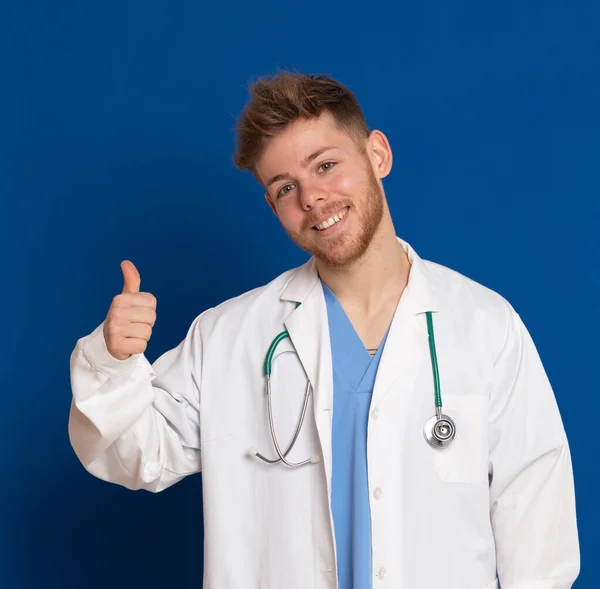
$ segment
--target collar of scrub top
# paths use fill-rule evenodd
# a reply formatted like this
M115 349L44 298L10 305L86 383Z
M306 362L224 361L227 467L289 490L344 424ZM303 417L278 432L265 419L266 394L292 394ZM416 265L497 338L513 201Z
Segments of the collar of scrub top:
M330 344L326 318L326 303L314 256L302 266L291 272L289 280L282 290L280 300L297 303L284 323L306 373L313 386L315 409L317 413L330 409L333 402L332 394ZM411 245L403 239L397 238L406 253L411 264L407 286L394 315L378 373L378 388L386 391L397 377L397 366L404 363L384 362L386 353L390 348L402 356L410 357L416 344L427 343L428 335L425 312L437 313L443 310L440 293L435 280L435 270L427 267ZM391 328L403 324L402 330ZM325 362L319 362L319 358L324 358ZM400 338L396 343L393 338Z

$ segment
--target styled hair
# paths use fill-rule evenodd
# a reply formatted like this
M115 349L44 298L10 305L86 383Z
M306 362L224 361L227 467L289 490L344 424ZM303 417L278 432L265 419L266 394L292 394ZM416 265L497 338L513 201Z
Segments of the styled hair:
M333 117L337 126L353 138L361 150L365 150L362 143L369 137L370 131L361 108L355 96L349 89L327 75L321 74L303 74L286 71L278 71L276 75L260 77L250 88L250 100L238 117L236 151L233 157L234 163L239 170L251 170L256 179L260 182L256 172L256 164L271 138L282 132L286 127L297 120L318 118L323 112L329 112Z

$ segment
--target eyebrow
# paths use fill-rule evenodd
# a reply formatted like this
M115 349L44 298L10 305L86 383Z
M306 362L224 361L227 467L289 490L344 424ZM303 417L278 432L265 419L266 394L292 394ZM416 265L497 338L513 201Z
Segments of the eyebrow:
M336 148L332 146L327 146L329 147L324 147L309 155L301 162L301 166L304 168L308 166L312 161L327 151ZM276 175L270 179L266 185L268 187L275 182L282 180L287 179L291 177L289 173L282 173Z

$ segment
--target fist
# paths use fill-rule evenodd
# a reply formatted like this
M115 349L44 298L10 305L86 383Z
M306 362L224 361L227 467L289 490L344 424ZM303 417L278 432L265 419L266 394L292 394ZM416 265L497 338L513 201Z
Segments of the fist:
M103 330L107 349L112 356L119 360L125 360L133 354L143 353L151 336L152 330L156 320L156 299L152 294L140 292L140 275L134 264L125 259L121 264L124 282L122 293L114 297L105 320Z

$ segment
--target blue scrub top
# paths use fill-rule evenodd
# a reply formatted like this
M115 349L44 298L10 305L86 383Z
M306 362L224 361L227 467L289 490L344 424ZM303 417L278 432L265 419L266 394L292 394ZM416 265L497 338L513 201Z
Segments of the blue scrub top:
M332 495L331 499L336 542L339 589L370 589L372 585L372 558L369 489L367 473L367 421L375 378L381 355L388 333L384 337L373 359L359 337L341 305L332 291L322 282L326 303L332 356L334 393L332 435Z

